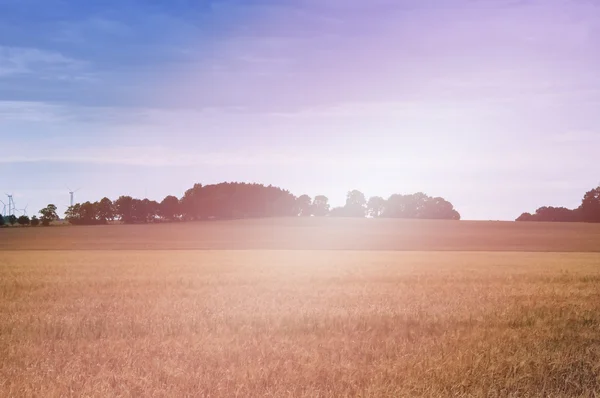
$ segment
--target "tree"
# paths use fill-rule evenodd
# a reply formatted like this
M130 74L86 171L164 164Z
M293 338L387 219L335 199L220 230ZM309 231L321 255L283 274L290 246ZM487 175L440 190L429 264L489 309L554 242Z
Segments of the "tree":
M72 206L69 206L65 212L65 218L70 224L77 225L81 224L81 204L77 203Z
M600 223L600 186L585 193L580 206L575 209L570 209L563 207L559 207L545 206L538 208L534 214L526 213L521 214L515 221L559 222L585 222Z
M357 190L352 191L348 192L346 202L345 208L345 212L347 217L364 217L366 213L367 202L365 195L361 192Z
M460 220L460 214L456 211L451 203L440 197L431 198L425 195L424 201L420 206L419 218L426 219L437 219L456 220Z
M322 195L316 196L312 202L310 196L304 195L297 198L288 191L270 185L227 182L210 185L195 184L192 188L187 190L181 200L171 195L164 198L161 203L147 199L139 199L128 196L121 196L114 202L105 197L97 202L78 203L68 208L64 215L70 223L83 225L98 224L105 224L116 218L125 223L144 223L155 222L158 218L169 221L182 220L196 220L307 216L356 217L363 217L367 214L372 217L448 219L459 220L460 216L451 203L440 197L430 197L422 193L407 195L392 195L387 201L377 196L371 197L367 203L365 195L358 190L348 191L344 207L331 209L328 198ZM40 211L42 225L48 225L57 218L56 206L50 205ZM558 211L554 212L564 218L571 217L571 212ZM586 209L593 208L595 196L587 201Z
M57 211L57 207L53 204L49 204L46 208L41 209L39 212L41 215L41 222L43 226L49 226L51 222L59 219L59 218L56 212Z
M154 222L159 213L160 205L155 201L151 201L148 199L139 200L141 199L131 199L131 206L130 221L124 221L127 223L145 223Z
M385 217L394 218L401 218L412 219L423 218L423 209L426 202L429 198L427 195L419 192L414 194L404 195L397 194L391 195L387 202L384 214Z
M269 197L267 205L269 209L267 216L274 217L290 217L297 216L296 202L296 198L289 191L274 187L270 189Z
M144 201L139 199L134 198L132 201L132 223L146 223L147 217L146 207Z
M88 201L80 205L79 203L69 207L65 213L65 219L70 223L74 225L94 225L100 223L100 222L97 216L97 208L98 202L94 203Z
M81 224L86 225L93 225L97 223L96 206L92 203L88 201L80 205L80 216Z
M14 215L9 215L7 219L8 223L12 226L14 226L17 222L18 221L16 216Z
M180 202L178 198L174 196L166 196L160 204L159 209L159 214L161 218L165 220L172 221L178 220L181 215L181 209Z
M40 222L40 220L34 215L31 219L31 226L35 226L33 227L39 226Z
M312 213L314 216L321 217L328 215L330 211L329 199L323 195L319 195L314 198L312 205Z
M533 221L533 216L531 213L527 212L523 213L515 220L518 222L528 222Z
M130 196L121 196L114 202L115 212L116 216L124 223L128 224L133 223L134 219L133 214L133 198Z
M312 201L311 197L305 194L301 196L296 199L298 210L298 214L303 217L310 217L312 214Z
M598 187L589 191L584 195L580 208L582 220L586 222L600 223L600 187Z
M203 186L199 183L187 191L181 201L182 211L186 220L217 219L253 218L264 217L278 217L299 216L296 198L289 192L276 187L257 184L235 183L222 183L220 184Z
M155 201L147 199L143 199L140 204L138 201L138 207L136 207L136 218L137 222L145 223L154 222L159 215L160 211L160 204Z
M376 196L370 198L367 204L367 215L371 217L376 218L380 217L383 213L385 208L386 201L382 197Z
M94 203L94 206L96 210L96 217L99 223L106 224L110 221L114 220L115 216L115 210L113 202L109 198L105 197L98 202Z
M535 213L536 214L524 213L515 220L518 221L526 221L549 222L577 222L582 220L580 208L573 210L562 207L549 207L545 206L537 209Z
M0 227L4 226L5 224L5 219L3 215L0 215Z
M387 200L381 217L390 218L417 219L437 219L460 220L460 214L456 211L451 203L440 197L433 198L423 193L419 192L414 194L404 195L398 194L394 194Z
M181 200L180 207L183 217L187 220L196 220L201 218L202 205L201 200L202 192L203 188L202 184L194 184L194 186L186 191L184 195Z
M30 225L30 220L28 216L24 215L23 215L19 217L17 221L19 225L26 226L26 225Z

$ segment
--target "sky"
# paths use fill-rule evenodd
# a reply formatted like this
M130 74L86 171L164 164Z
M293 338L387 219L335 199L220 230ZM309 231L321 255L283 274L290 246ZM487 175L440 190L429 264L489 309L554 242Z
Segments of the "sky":
M326 194L334 205L342 205L347 191L358 188L368 196L421 192L449 199L465 219L511 220L542 205L577 207L584 193L599 184L600 112L600 3L592 0L153 0L0 0L0 193L13 193L18 209L28 205L29 216L50 202L56 204L62 214L69 202L69 188L76 189L75 202L127 195L160 200L171 193L179 197L196 182L206 184L228 181L256 182L281 186L298 196Z

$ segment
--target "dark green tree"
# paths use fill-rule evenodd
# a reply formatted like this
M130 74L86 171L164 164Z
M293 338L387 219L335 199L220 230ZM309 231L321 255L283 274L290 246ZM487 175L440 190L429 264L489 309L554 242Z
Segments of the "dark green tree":
M96 208L94 204L88 201L80 205L80 214L81 224L86 225L92 225L97 224Z
M67 210L65 212L65 218L69 223L74 225L78 225L82 224L81 217L81 204L77 203L72 206L69 206Z
M589 191L584 195L580 208L582 220L586 222L600 223L600 187L598 187Z
M197 184L186 192L181 201L182 212L185 220L222 219L276 217L283 217L298 216L299 212L296 198L289 192L276 187L257 184L235 183L220 183L220 184L204 186Z
M124 223L129 224L134 222L134 214L133 216L134 211L133 198L130 196L121 196L114 202L115 210L115 215Z
M159 213L160 205L156 201L152 201L148 199L132 199L132 223L147 223L155 221Z
M38 217L34 215L31 219L31 226L35 226L33 227L39 226L40 222L41 221L37 218Z
M535 221L533 220L533 216L531 213L527 212L523 213L515 220L518 222L526 222Z
M28 216L24 215L21 215L17 220L18 224L23 226L27 226L30 225L30 220Z
M181 209L180 202L178 198L174 196L166 196L160 204L159 209L159 214L162 219L169 221L174 221L178 220L181 216Z
M144 222L155 222L159 216L160 212L160 205L157 201L146 199L144 199L143 202L145 211L144 218Z
M105 197L98 202L94 203L96 214L96 218L100 224L106 224L110 221L114 220L115 216L115 210L113 202L109 198Z
M202 207L207 205L205 198L203 198L203 188L202 184L195 184L193 187L187 190L181 200L180 207L181 212L184 219L189 220L196 220L201 219Z
M41 219L40 219L43 226L48 226L54 221L58 220L59 218L56 212L57 211L57 207L53 204L49 204L38 212L41 214Z
M132 213L133 223L147 223L147 214L146 205L144 201L139 199L134 198L132 202Z

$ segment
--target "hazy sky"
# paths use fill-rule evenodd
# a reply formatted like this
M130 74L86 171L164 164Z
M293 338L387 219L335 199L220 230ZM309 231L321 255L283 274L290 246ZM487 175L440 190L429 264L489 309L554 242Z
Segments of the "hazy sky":
M77 202L127 194L159 200L169 193L179 196L196 182L249 181L282 186L297 194L327 194L334 204L342 204L346 191L359 188L369 196L421 191L450 200L466 219L510 219L543 205L577 207L584 192L600 183L600 3L594 0L263 0L246 1L152 0L0 0L0 193L14 192L18 207L29 204L29 214L52 201L63 211L69 199L66 187L83 188L76 196Z

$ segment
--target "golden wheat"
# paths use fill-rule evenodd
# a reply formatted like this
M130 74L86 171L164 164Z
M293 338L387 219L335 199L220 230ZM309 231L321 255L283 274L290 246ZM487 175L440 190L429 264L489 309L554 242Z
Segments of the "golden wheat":
M347 252L337 251L17 251L3 253L0 259L0 396L119 396L123 397L212 396L330 397L361 396L598 396L600 389L600 254L519 253Z

